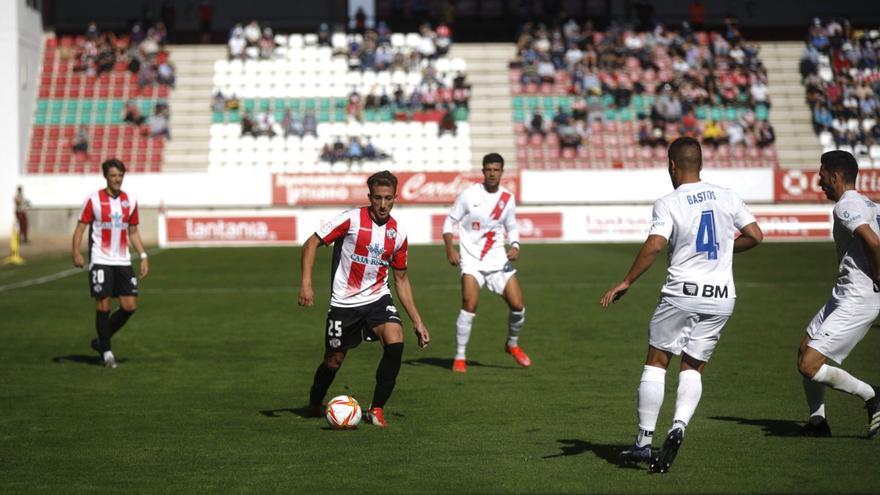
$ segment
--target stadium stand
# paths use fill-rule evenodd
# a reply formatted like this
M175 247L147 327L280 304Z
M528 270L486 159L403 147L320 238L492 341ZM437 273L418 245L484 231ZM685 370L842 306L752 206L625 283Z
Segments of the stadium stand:
M157 172L161 170L163 150L168 133L169 108L166 102L173 79L173 70L167 53L148 36L136 44L127 36L117 38L107 33L100 35L92 25L85 35L56 37L50 34L45 40L37 104L35 108L31 145L26 169L28 173L96 173L102 160L114 156L131 165L131 170L137 172ZM139 115L138 122L126 122L126 115L130 110Z
M426 25L417 33L395 33L372 30L363 35L325 32L305 34L272 34L270 28L253 25L235 28L230 38L229 57L214 62L212 115L209 168L267 167L278 172L340 172L378 169L424 171L470 170L469 85L465 82L466 64L463 59L440 55L450 48L447 44L433 45L439 37ZM322 160L326 146L355 139L370 143L388 156L375 160ZM302 129L305 119L318 122L313 133Z
M775 133L769 121L770 95L766 73L756 45L744 42L733 25L723 33L676 31L658 27L654 32L636 32L613 28L600 33L587 23L582 26L570 21L560 29L548 30L542 25L524 25L509 75L519 164L527 168L639 168L665 166L665 145L679 135L689 135L703 139L706 167L774 167L779 164L774 144Z
M799 65L801 80L806 92L806 102L812 117L812 126L824 151L842 149L855 155L861 167L870 168L880 168L880 83L880 30L853 30L847 21L832 20L824 24L817 18L809 28Z

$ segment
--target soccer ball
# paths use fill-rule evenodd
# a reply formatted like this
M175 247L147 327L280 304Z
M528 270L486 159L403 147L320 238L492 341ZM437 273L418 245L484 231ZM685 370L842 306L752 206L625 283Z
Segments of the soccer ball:
M332 398L327 405L325 417L332 429L355 429L360 421L362 416L362 410L358 403L353 397L346 395L343 395Z

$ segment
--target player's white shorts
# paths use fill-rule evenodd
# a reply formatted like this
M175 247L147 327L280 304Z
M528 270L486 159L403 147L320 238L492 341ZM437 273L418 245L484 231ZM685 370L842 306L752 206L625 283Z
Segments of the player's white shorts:
M845 299L830 298L814 317L805 331L810 338L808 345L834 361L840 364L863 338L880 312L880 308L865 307L857 301Z
M722 330L730 315L713 315L693 312L681 309L669 303L662 297L649 323L649 345L679 355L683 352L698 360L707 362L711 356L720 338Z
M504 269L492 271L481 271L471 268L462 268L462 276L466 274L474 277L479 285L480 288L485 287L495 294L502 295L509 279L516 273L516 269L508 264Z

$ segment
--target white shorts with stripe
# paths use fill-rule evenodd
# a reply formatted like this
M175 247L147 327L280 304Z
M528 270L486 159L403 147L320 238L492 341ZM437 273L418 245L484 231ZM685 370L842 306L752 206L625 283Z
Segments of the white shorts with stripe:
M811 340L806 344L837 363L842 363L855 347L863 338L880 312L880 308L865 307L856 300L832 298L817 312L805 331Z
M668 302L665 298L661 298L649 324L649 344L654 347L678 355L685 353L698 360L707 362L713 353L729 315L714 315L698 313L679 308Z
M503 295L506 286L511 277L517 272L509 263L502 270L488 271L482 271L471 268L466 268L462 267L462 276L469 275L475 278L480 288L485 287L495 294Z

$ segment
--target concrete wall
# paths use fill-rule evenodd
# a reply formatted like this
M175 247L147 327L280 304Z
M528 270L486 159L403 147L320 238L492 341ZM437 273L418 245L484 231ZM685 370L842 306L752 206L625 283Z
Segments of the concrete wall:
M3 152L3 160L0 164L0 235L8 236L14 224L13 198L29 145L31 123L39 78L40 45L42 37L42 26L39 12L28 7L23 0L6 0L0 3L0 65L4 70L0 74L0 108L4 108L4 115L0 122L0 148Z
M54 239L71 239L73 232L78 220L79 208L37 208L29 210L28 217L30 228L30 236L37 239L41 238ZM144 242L150 244L156 244L158 240L158 208L142 208L139 210L140 220L139 231ZM4 241L0 247L5 249L6 245ZM0 236L0 239L7 239L7 236ZM87 245L85 240L83 246Z

